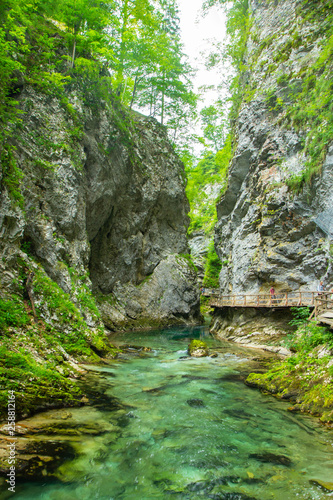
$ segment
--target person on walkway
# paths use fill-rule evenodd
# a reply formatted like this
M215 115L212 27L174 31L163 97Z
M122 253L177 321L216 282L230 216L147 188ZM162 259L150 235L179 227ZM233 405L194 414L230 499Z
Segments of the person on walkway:
M270 289L270 299L272 305L276 300L275 290L273 286Z
M319 295L320 295L324 292L324 288L323 281L320 281L320 282L317 289Z

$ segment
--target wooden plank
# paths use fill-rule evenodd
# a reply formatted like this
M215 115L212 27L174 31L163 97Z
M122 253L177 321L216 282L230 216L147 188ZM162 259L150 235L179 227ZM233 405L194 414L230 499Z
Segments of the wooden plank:
M333 319L333 312L327 311L326 311L320 314L322 315L319 316L329 319Z

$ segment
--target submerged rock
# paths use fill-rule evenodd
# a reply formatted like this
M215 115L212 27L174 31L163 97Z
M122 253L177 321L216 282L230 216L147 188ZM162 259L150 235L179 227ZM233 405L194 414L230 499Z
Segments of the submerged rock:
M333 491L333 482L328 482L320 480L309 480L310 484L312 484L316 486L318 486L326 491Z
M187 400L187 404L192 407L205 407L203 400L199 399L189 399L191 400Z
M241 482L241 478L234 476L223 476L216 479L191 483L186 487L187 490L193 492L201 491L203 493L209 493L214 487L222 485L228 485L229 483L236 484Z
M130 352L134 350L134 351L138 351L151 352L152 350L152 348L144 346L140 346L131 344L123 344L125 345L121 345L120 347L122 351Z
M190 356L195 357L205 357L209 355L209 352L208 347L205 342L196 339L192 339L188 347L188 352Z
M287 457L283 455L277 455L273 453L267 452L268 453L256 454L258 453L251 454L250 453L249 458L253 458L261 462L272 463L280 465L288 466L289 467L292 463L292 461Z
M242 493L234 492L225 492L227 493L222 493L212 494L207 497L214 500L255 500L257 499L253 497L249 497L248 495Z

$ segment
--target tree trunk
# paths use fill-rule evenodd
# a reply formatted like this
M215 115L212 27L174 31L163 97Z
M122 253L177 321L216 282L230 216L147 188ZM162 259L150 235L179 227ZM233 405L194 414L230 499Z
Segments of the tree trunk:
M163 126L164 117L164 113L165 97L164 90L162 91L162 95L161 112L161 123Z
M131 110L134 102L136 90L139 79L137 75L135 78L134 86L132 94L132 97L130 105L130 108Z
M72 70L74 68L74 64L76 52L76 37L75 35L73 44L72 59L71 66Z
M122 12L122 26L120 34L120 48L119 61L119 65L117 73L117 87L116 91L117 95L121 96L122 92L123 73L124 65L124 61L126 53L125 32L126 34L128 20L129 16L128 7L128 0L124 0L124 4Z
M165 100L165 70L163 73L163 87L162 94L161 111L161 124L163 125L164 120L164 116Z

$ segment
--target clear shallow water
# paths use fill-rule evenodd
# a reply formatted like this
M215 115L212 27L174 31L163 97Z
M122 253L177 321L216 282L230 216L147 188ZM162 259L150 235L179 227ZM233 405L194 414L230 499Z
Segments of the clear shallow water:
M270 499L285 500L302 499L311 500L331 498L333 494L312 483L313 479L333 483L333 461L332 432L320 426L311 418L286 412L287 404L245 386L239 378L239 373L248 371L255 352L217 341L209 337L204 338L212 349L218 352L218 358L179 359L187 353L188 337L203 337L203 329L189 330L170 329L166 331L124 334L114 340L119 342L150 346L153 352L117 360L110 368L97 368L108 393L118 398L128 407L115 411L104 408L85 407L71 410L72 417L83 426L91 425L96 434L62 438L69 440L76 450L76 459L65 462L56 473L59 480L20 484L14 499L80 500L103 499L143 500L148 499L185 499L266 500Z

